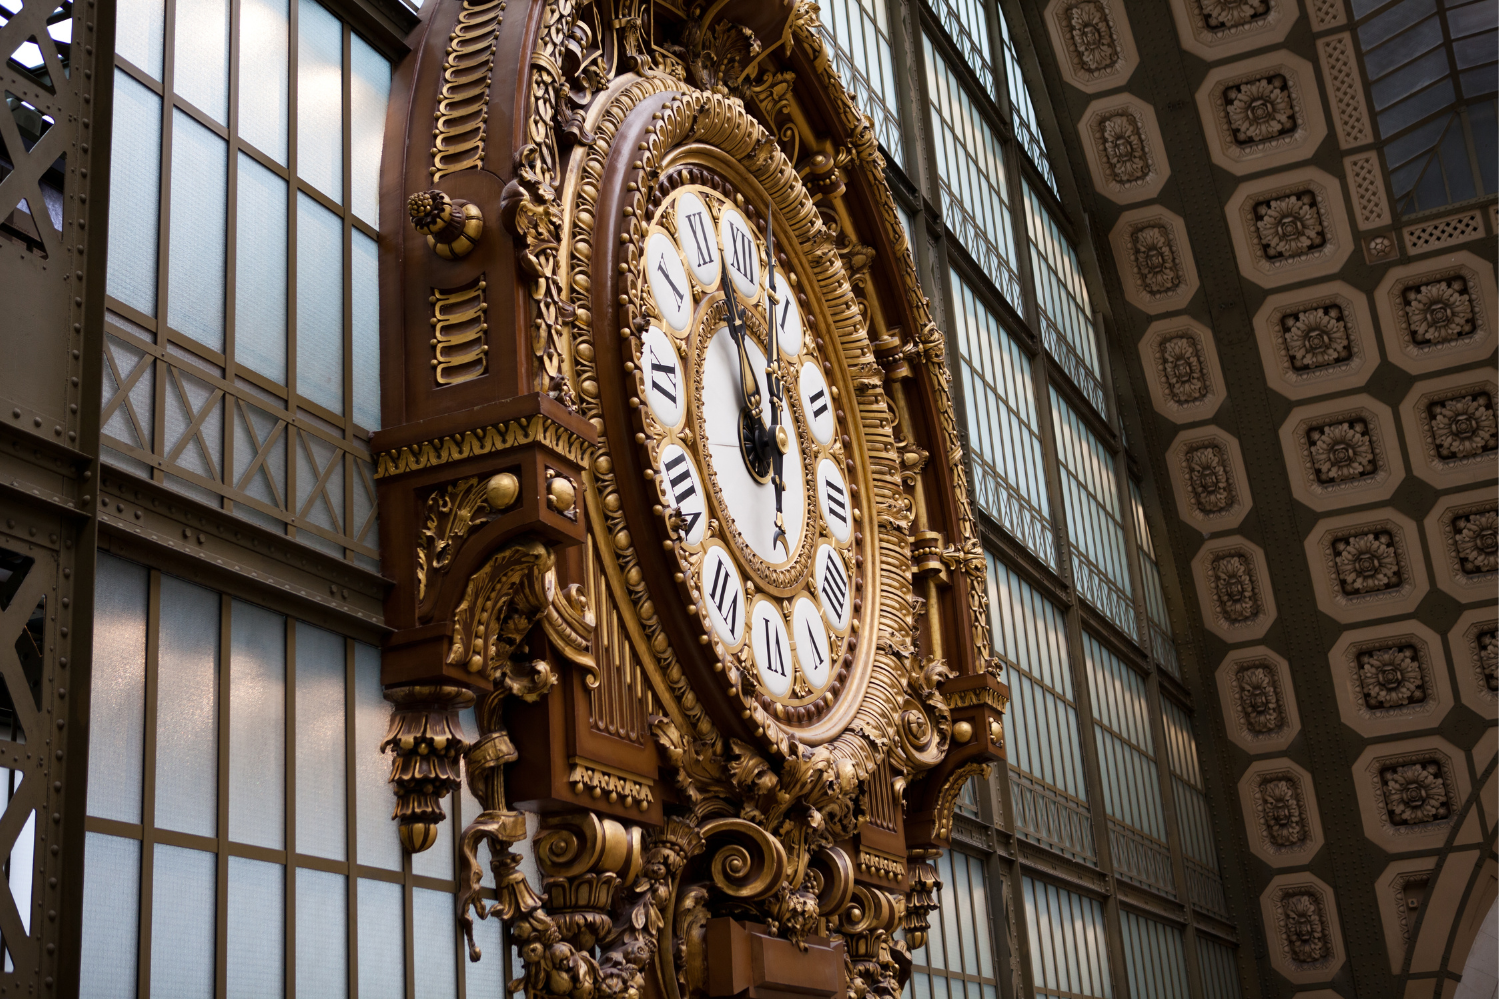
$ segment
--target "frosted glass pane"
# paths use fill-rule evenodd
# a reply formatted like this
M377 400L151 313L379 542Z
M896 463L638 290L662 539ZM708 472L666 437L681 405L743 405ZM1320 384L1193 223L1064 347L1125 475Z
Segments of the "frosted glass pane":
M230 723L229 744L229 836L232 841L281 850L284 841L285 737L285 617L253 605L237 601L233 602L231 650L229 668Z
M161 98L118 68L115 72L114 116L111 158L107 294L148 315L156 316L157 253L160 182Z
M214 994L215 958L216 855L210 853L158 844L154 852L152 899L150 993L153 999L210 999Z
M175 34L174 85L178 94L222 124L227 123L229 34L229 3L225 0L175 0Z
M473 999L501 995L507 977L503 949L503 926L498 918L493 917L484 920L474 919L474 942L481 952L480 962L468 962L465 954L465 994Z
M284 995L284 911L285 874L283 866L239 857L230 857L228 861L227 916L227 996L231 999L272 999Z
M380 364L378 252L375 240L356 230L352 233L352 260L353 414L356 424L368 430L380 429Z
M172 204L169 249L169 325L214 350L223 350L227 206L227 143L179 108L173 114Z
M299 175L336 201L343 202L343 91L342 23L314 0L299 0L298 93L297 155Z
M360 878L358 882L358 956L359 978L358 988L360 999L405 999L404 929L402 885ZM474 994L499 997L500 992Z
M297 339L297 393L339 414L344 412L343 385L344 360L343 339L344 315L342 221L307 194L298 192Z
M416 987L416 999L457 999L457 963L456 911L454 897L448 893L414 887L412 894L413 920L413 946Z
M242 151L238 158L238 190L236 260L235 361L282 384L286 382L287 288L287 182Z
M157 689L157 726L155 823L158 827L206 836L216 835L217 793L217 738L220 595L168 575L161 578L160 640Z
M88 815L128 822L140 823L143 776L145 654L149 573L145 567L101 553L98 558L95 598L89 749Z
M387 730L391 706L384 698L380 677L380 655L378 650L361 643L356 645L355 714L355 769L356 777L358 862L398 872L402 867L402 854L397 825L392 818L395 800L388 783L392 758L378 750Z
M287 153L287 127L289 103L289 29L287 0L241 0L239 36L240 55L239 106L239 131L241 138L284 165Z
M136 999L137 974L140 850L139 841L90 832L86 834L82 942L79 995L96 999Z
M34 904L33 883L35 871L36 813L34 809L29 812L9 857L9 887L25 932L30 933ZM22 774L14 773L14 780L19 786ZM5 771L7 784L12 772Z
M356 214L375 227L379 222L379 182L385 120L390 88L391 72L389 62L356 34L351 37L351 204Z
M343 638L299 621L296 626L296 852L338 860L346 859L345 717L345 655Z
M348 995L347 942L347 900L344 876L305 868L296 870L296 995L321 999L335 999Z
M116 50L118 54L157 79L161 77L164 46L164 0L118 0ZM118 119L118 94L117 90L116 128L121 124ZM118 170L118 160L113 167Z

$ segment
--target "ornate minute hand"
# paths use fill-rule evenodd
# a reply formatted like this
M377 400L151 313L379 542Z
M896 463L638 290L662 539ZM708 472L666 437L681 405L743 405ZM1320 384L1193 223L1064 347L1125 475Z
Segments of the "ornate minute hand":
M728 327L736 345L739 358L740 384L743 404L746 411L753 413L755 420L763 426L760 392L746 348L744 323L737 302L737 295L725 264L722 268L720 286L724 296L728 317Z
M772 465L772 480L775 496L776 512L772 548L782 544L790 555L782 512L784 488L783 470L785 453L788 448L787 431L781 426L781 410L784 399L779 372L780 352L777 322L779 299L775 290L775 275L774 210L772 204L767 211L767 245L768 273L766 290L767 300L767 313L770 319L769 328L766 374L771 413L769 431Z

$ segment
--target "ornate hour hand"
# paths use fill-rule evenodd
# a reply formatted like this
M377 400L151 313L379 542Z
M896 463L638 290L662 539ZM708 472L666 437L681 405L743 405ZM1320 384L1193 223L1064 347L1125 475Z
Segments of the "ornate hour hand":
M720 281L728 316L728 330L735 343L738 352L742 408L740 418L740 445L743 458L752 477L758 482L764 483L770 479L772 472L771 464L764 445L767 429L762 414L762 400L757 379L748 354L747 335L734 287L725 266Z
M787 430L781 425L781 415L784 398L779 371L780 363L779 331L776 327L777 306L780 304L775 289L775 276L774 209L772 204L767 210L767 245L768 273L766 289L767 301L766 315L770 316L766 373L771 415L768 438L772 470L771 479L775 495L776 513L772 547L781 546L790 554L782 511L784 488L784 459L788 446Z

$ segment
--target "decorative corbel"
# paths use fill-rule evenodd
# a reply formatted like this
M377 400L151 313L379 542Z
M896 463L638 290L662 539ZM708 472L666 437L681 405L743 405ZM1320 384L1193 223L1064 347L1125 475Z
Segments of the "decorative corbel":
M900 995L910 974L909 945L895 937L903 925L905 898L877 888L858 883L854 888L851 900L839 915L836 926L845 943L850 975L848 994L895 998Z
M913 855L910 867L910 887L906 896L906 906L903 924L905 941L910 950L918 950L925 946L928 935L930 914L939 907L939 896L942 886L934 863L937 855L935 851L917 850Z
M387 689L384 696L395 705L381 750L395 753L389 780L398 799L394 817L398 823L401 842L410 853L424 852L436 842L438 826L446 816L440 800L460 786L460 759L468 748L458 724L458 713L474 703L474 694L463 687L444 685L417 685Z

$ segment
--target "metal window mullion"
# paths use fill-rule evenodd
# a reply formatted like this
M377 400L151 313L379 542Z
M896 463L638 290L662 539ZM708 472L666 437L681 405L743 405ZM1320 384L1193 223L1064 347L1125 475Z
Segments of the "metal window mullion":
M353 329L352 250L353 231L352 214L352 33L346 22L343 27L342 132L342 174L343 206L342 210L343 282L343 419L346 448L354 441ZM344 462L341 532L346 538L354 532L353 515L357 471L352 452L343 449L334 459ZM344 558L353 554L345 547Z
M239 69L241 0L230 0L230 28L228 58L226 228L224 323L224 379L231 387L236 382L236 334L238 202L237 192L238 180ZM236 394L230 393L221 401L224 409L222 456L223 470L222 477L226 495L221 502L227 510L233 512L234 502L231 497L235 486L234 462L235 422L238 415L235 409Z
M137 970L137 993L143 996L150 996L153 883L155 832L155 773L156 751L157 683L159 658L161 607L161 575L159 570L150 569L148 579L148 593L143 731L143 773L141 807L141 854Z
M299 66L299 0L288 0L288 72L287 157L286 170L288 207L287 211L286 302L286 406L289 416L286 429L287 455L285 502L289 520L287 535L293 538L297 536L298 504L297 416L299 407L297 387L298 293L298 227L299 189L298 170Z
M355 639L345 637L345 787L346 854L348 874L346 888L347 912L347 969L348 999L358 999L358 925L357 866L358 852L357 775L356 754L358 747L356 738L357 652Z
M283 926L284 968L284 999L296 999L296 820L296 682L296 619L288 616L285 620L284 762L285 770L284 778L285 794L284 810L285 880Z
M215 930L215 999L225 999L227 992L229 821L230 799L230 681L232 667L232 597L221 593L219 650L217 760L217 834ZM234 0L231 17L237 16L239 2Z
M156 344L164 349L168 340L168 313L170 246L171 198L175 73L175 26L176 2L165 2L161 85L162 105L160 168L156 295ZM165 453L166 401L166 383L170 376L167 363L158 361L155 389L155 423L151 450L158 458L152 473L153 482L165 482L165 474L161 457Z

